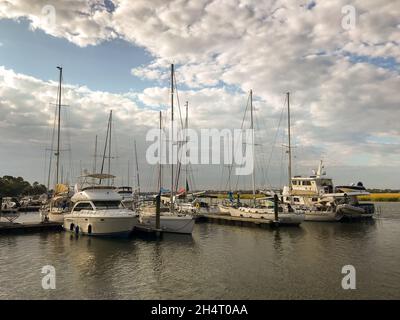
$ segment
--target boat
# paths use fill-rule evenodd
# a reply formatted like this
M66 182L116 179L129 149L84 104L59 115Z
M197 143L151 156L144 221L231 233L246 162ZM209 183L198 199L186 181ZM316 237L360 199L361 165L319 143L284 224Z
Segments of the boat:
M166 207L160 209L160 228L163 232L183 234L191 234L193 230L195 222L192 215L184 213L180 213L175 211L170 212L170 208L164 208ZM141 224L147 227L155 228L156 224L156 206L149 206L144 208L141 208L139 220L140 224Z
M18 199L14 197L7 197L1 198L0 196L0 221L2 217L3 218L7 220L9 222L13 222L19 218L20 214L19 208L20 206Z
M220 209L225 210L229 210L230 215L234 217L243 217L247 218L268 220L276 222L279 222L280 225L300 225L305 218L303 211L297 209L288 204L280 203L277 199L278 213L278 220L276 221L275 208L275 204L271 202L267 205L261 205L256 197L255 182L255 156L253 156L252 186L253 197L251 205L248 206L240 205L236 207L232 206L228 208L225 206L220 206ZM250 128L253 132L252 141L253 145L255 143L253 115L253 93L250 89L249 99L250 103ZM291 168L291 161L289 161L289 168ZM289 135L289 146L290 144L290 133ZM288 101L288 110L289 108L289 99ZM290 126L290 120L289 122L289 128Z
M275 213L274 205L266 206L261 205L248 207L243 206L236 208L232 206L228 209L231 216L236 217L242 217L247 218L267 220L277 222L282 225L299 225L305 220L304 212L300 210L295 210L288 205L278 203L278 220L276 220Z
M21 199L20 204L21 204L20 211L39 211L42 206L47 203L48 197L47 199L47 194L43 194L39 196L38 195L34 196L26 196Z
M63 222L64 220L64 214L70 211L71 207L71 203L70 199L72 194L68 185L64 184L57 184L54 189L53 195L48 201L48 202L41 206L39 210L42 221Z
M334 222L348 219L371 218L374 212L374 205L370 203L360 204L358 200L358 196L369 194L360 181L357 185L347 186L339 186L335 188L331 178L326 178L322 159L320 162L318 169L309 177L296 176L292 177L291 168L290 120L290 114L289 93L287 93L288 113L288 129L289 143L288 147L289 161L289 170L288 175L289 181L288 186L283 187L283 202L291 205L295 208L304 212L306 221L327 221Z
M17 198L13 197L5 197L1 199L1 207L0 209L4 211L11 211L15 210L16 212L19 208L20 207L20 203Z
M59 74L59 80L57 96L57 111L58 117L56 114L57 126L57 147L55 151L56 161L55 184L52 195L50 196L48 200L39 210L42 222L46 222L50 221L55 222L63 222L65 213L70 211L70 189L68 185L62 182L62 178L60 177L61 145L61 117L62 97L62 78L63 68L58 66ZM51 165L49 165L48 190L49 189L50 181Z
M369 194L361 182L354 186L334 186L332 178L326 177L326 172L323 171L324 165L321 159L317 170L309 177L295 176L291 178L292 188L291 193L295 206L305 211L306 221L336 221L372 218L375 211L374 204L370 203L360 203L357 197ZM285 186L283 190L284 202L290 201L288 197L289 193L288 187Z
M143 226L162 230L163 232L185 234L192 234L195 222L193 215L178 212L176 205L174 188L175 184L174 166L172 162L171 167L171 189L169 193L169 200L166 200L162 195L162 173L161 148L162 114L160 110L159 117L160 142L159 151L160 158L158 162L158 195L157 195L160 207L159 212L157 212L157 205L154 204L140 207L140 216L139 221ZM175 83L174 78L174 65L171 63L171 134L173 138L173 128L174 106L173 100Z
M216 214L220 213L218 206L208 204L208 203L197 198L194 199L190 201L180 202L176 202L177 211L181 213L187 213L193 215L212 214Z
M126 209L133 209L134 197L133 190L132 192L132 187L127 186L117 187L116 191L122 198L122 203Z
M139 214L122 206L122 198L113 185L102 185L101 182L107 180L116 178L115 176L107 174L89 174L83 177L84 181L81 187L76 186L76 193L70 198L73 205L71 212L64 215L64 221L63 226L65 230L80 234L95 236L127 236L132 232L135 226L139 224ZM99 180L99 184L94 184L89 181L95 179Z

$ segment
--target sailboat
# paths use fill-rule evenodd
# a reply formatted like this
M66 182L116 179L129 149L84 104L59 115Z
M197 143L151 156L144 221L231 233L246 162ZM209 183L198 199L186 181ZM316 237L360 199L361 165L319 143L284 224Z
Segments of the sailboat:
M288 181L288 185L283 188L283 198L285 202L304 212L306 221L317 221L336 222L346 219L371 218L374 213L374 205L369 203L363 204L359 204L357 196L369 194L365 189L361 182L356 186L352 187L346 186L339 186L334 188L331 178L324 177L326 173L323 170L324 167L321 159L318 169L314 175L307 177L296 176L292 177L291 169L289 169ZM290 116L289 93L287 93L288 109L289 137L289 168L291 168L290 124Z
M178 190L179 179L182 171L182 162L178 159L179 160L175 186L176 193L174 198L175 206L178 212L183 213L194 215L199 215L203 214L216 213L218 212L218 208L209 204L208 202L202 200L202 197L205 195L206 191L191 192L189 185L189 164L184 164L184 179L185 187L183 187ZM189 129L188 120L188 114L189 116L188 107L189 103L186 100L185 107L185 129L188 130ZM186 136L184 141L187 145L188 141ZM185 151L182 152L185 158L187 155Z
M263 205L257 202L255 186L255 157L253 154L252 186L252 202L250 206L239 206L236 208L232 206L229 209L230 215L236 217L244 217L256 219L263 219L273 221L276 219L273 205ZM278 205L278 222L282 225L300 225L304 220L304 213L294 209L290 204L280 203ZM255 140L253 114L253 93L251 89L249 94L250 106L250 116L252 135L252 144L254 145ZM289 172L291 172L291 154L289 151ZM289 128L289 149L290 147L290 119L288 124Z
M183 213L179 213L176 209L174 186L175 186L174 173L174 165L172 160L171 167L171 186L169 202L169 207L164 207L160 209L160 229L165 232L187 234L191 234L193 230L195 221L191 215ZM155 228L157 223L156 206L142 206L140 213L140 224L154 228ZM160 136L159 144L160 142L159 151L159 170L158 197L161 197L162 184L161 145L162 115L160 110L159 124ZM174 65L171 63L171 140L173 136L174 106Z
M71 212L64 215L64 229L79 234L83 234L97 236L127 236L139 222L137 213L124 207L122 203L122 197L117 191L113 184L115 176L110 174L111 166L111 139L112 111L111 109L108 124L106 138L101 169L101 173L86 174L81 177L82 181L75 186L75 193L71 199L73 206ZM104 164L108 147L108 173L104 175Z
M57 96L57 117L57 147L55 155L56 157L56 165L55 184L52 196L51 197L46 204L41 207L39 211L40 212L41 220L44 221L63 222L64 214L70 210L70 198L71 196L69 186L60 182L60 173L59 175L60 167L60 155L61 123L62 90L62 74L63 68L59 66L57 68L59 71L59 82ZM49 181L50 179L50 171L51 167L49 167Z

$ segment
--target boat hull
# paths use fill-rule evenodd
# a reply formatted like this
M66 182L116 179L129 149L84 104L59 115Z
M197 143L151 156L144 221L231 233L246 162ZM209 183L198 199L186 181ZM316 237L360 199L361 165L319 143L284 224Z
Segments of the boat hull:
M65 216L63 225L64 229L71 232L93 236L128 236L139 222L138 217L134 216L122 217L107 217L75 216L72 214L70 214Z
M236 217L242 217L246 218L259 219L271 221L275 221L275 214L268 209L254 209L248 208L242 209L230 208L230 212L231 216ZM280 212L282 213L278 213L278 220L279 224L284 225L300 225L305 219L305 215L302 213Z
M337 212L343 214L344 218L349 219L360 219L361 217L365 212L365 211L363 208L347 204L342 204L337 206Z
M306 212L305 213L305 221L324 222L337 222L342 220L344 215L336 212L312 211L308 211Z
M188 215L183 216L175 215L160 215L160 229L165 232L173 233L186 234L191 234L193 230L195 222L192 216ZM142 215L140 218L140 223L145 226L155 228L156 224L156 215Z
M222 205L218 205L219 213L222 214L227 214L229 215L230 213L230 209L233 207Z

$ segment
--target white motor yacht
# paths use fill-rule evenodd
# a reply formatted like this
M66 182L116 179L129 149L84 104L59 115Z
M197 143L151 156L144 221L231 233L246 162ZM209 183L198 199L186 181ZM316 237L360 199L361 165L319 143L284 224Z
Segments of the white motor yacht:
M64 228L72 232L96 236L125 236L130 234L133 229L139 222L137 213L124 207L121 202L122 198L116 191L115 187L108 185L103 185L99 184L84 184L71 198L73 205L71 212L64 215ZM85 178L105 180L115 178L114 176L106 174L88 174Z
M371 218L375 212L373 203L359 203L358 196L369 194L360 182L353 186L338 186L334 187L332 179L325 176L327 174L321 170L324 168L321 160L318 169L314 174L308 177L294 176L291 181L292 185L291 193L286 185L283 190L284 202L288 203L290 200L295 207L300 208L305 211L306 221L339 221L343 219L348 219Z

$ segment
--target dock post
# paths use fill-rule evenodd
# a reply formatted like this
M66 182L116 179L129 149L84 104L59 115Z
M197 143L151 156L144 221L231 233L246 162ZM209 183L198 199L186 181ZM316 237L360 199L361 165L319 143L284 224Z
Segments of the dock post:
M279 224L278 214L279 208L279 199L277 194L274 194L274 220L273 224L274 226L278 226Z
M156 236L159 237L161 236L160 227L160 215L161 197L161 193L159 193L156 197Z

